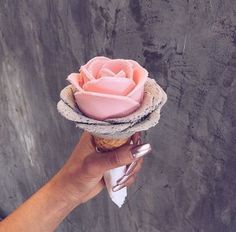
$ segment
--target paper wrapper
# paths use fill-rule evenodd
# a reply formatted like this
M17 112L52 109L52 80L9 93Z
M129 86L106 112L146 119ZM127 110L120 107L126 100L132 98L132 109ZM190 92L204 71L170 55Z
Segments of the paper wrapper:
M112 187L116 185L117 180L119 179L125 174L126 170L126 166L122 166L105 172L104 175L104 180L109 194L113 202L120 208L123 204L127 195L127 188L124 188L118 191L119 192L114 192L112 191ZM114 149L118 148L123 145L130 142L130 137L126 138L127 137L121 138L106 138L98 137L95 135L93 135L95 144L96 144L97 150L103 152L107 151L111 151Z
M154 79L148 78L145 84L144 93L144 97L140 107L134 112L127 116L118 118L107 119L103 121L92 119L86 116L80 111L75 102L73 94L75 90L72 85L69 85L62 90L60 94L61 100L57 103L57 108L61 115L70 120L75 122L77 127L87 131L92 134L96 138L100 138L100 144L105 141L110 140L111 144L118 140L126 140L130 138L135 132L147 130L157 124L160 118L160 110L167 100L167 96L163 89L158 85ZM128 189L124 188L114 193L111 188L115 185L117 180L125 174L126 166L118 168L109 171L105 173L104 178L110 196L114 203L121 207L124 202L127 195L127 190ZM110 149L113 149L112 144Z

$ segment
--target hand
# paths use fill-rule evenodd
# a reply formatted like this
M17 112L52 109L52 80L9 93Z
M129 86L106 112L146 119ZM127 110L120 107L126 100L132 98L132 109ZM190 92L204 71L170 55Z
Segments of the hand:
M79 204L87 201L95 196L100 192L101 192L105 185L103 178L104 171L132 163L127 169L127 174L117 183L121 185L115 186L113 191L118 190L126 186L129 186L134 183L136 176L142 165L143 161L142 156L146 154L150 151L150 145L148 144L143 146L149 149L137 151L136 144L140 144L140 133L137 133L131 138L134 144L128 144L121 147L110 152L102 152L104 153L97 152L94 143L93 138L88 132L84 132L67 162L51 181L55 183L55 185L59 187L59 192L69 199L75 201Z
M129 167L125 176L118 182L122 185L115 186L117 191L120 187L129 186L134 182L137 172L140 170L143 160L142 156L150 152L150 145L148 144L138 146L129 144L121 147L111 152L97 153L93 141L93 137L84 131L72 154L66 163L54 177L12 213L0 223L0 231L20 231L29 232L54 231L64 218L79 204L87 201L99 193L104 188L103 174L107 170L132 163ZM139 140L139 134L135 134L132 138L133 143L137 144Z

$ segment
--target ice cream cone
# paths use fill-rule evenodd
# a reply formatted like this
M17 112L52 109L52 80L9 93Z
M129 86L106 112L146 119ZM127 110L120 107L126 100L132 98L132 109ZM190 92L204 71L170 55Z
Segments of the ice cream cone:
M131 137L125 138L116 138L118 139L110 138L105 138L97 136L92 136L94 137L94 141L96 146L98 150L103 152L106 151L110 151L120 147L121 146L131 141Z
M90 133L94 137L94 141L98 151L102 152L106 151L110 151L123 145L131 142L131 136L138 131L145 131L154 126L158 123L162 106L164 105L167 99L167 95L159 85L152 79L149 77L145 85L144 93L144 97L140 107L133 113L124 117L107 119L102 121L90 118L83 114L77 106L74 97L74 93L73 86L69 85L62 90L60 94L61 99L58 103L57 107L59 112L67 119L75 122L77 127ZM109 194L113 202L120 207L123 205L127 195L127 187L123 188L116 192L113 192L112 188L116 185L118 180L125 174L127 168L126 166L122 166L106 171L104 174L104 180Z

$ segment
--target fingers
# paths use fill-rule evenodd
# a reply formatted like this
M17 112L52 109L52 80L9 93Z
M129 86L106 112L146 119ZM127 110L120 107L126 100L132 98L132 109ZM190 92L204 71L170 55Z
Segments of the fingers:
M87 153L91 153L95 151L96 149L94 142L93 136L87 132L85 131L84 131L81 136L80 138L79 145L81 145L81 149L83 146L83 149L86 149Z
M143 162L143 158L140 158L139 160L135 162L135 165L133 165L132 169L126 171L126 173L121 179L117 181L117 185L112 188L114 189L112 189L114 192L119 190L125 187L128 187L134 183L136 179L137 175L137 174L140 170L142 166Z
M119 148L114 150L115 151L100 153L95 153L86 159L86 163L89 168L93 174L100 174L105 172L105 171L129 164L141 157L147 154L151 151L151 147L150 144L146 144L142 145L136 146L129 145L125 145Z
M137 132L133 135L132 135L131 139L133 142L133 144L138 144L136 145L141 144L141 132ZM139 140L139 144L138 142Z
M111 152L103 153L103 155L99 157L100 159L100 161L103 165L105 171L111 169L129 164L134 161L143 156L147 154L151 151L151 147L150 144L143 144L145 145L138 146L134 146L126 145L122 147Z
M125 175L129 176L138 172L138 170L139 172L141 168L144 160L143 158L144 157L140 158L136 161L134 162L130 165L128 167L126 171Z
M131 176L125 183L122 184L119 184L113 187L112 190L114 192L118 191L126 187L128 187L132 185L135 181L136 179L136 175Z
M96 153L94 153L94 155L90 157L90 163L89 165L93 166L94 171L95 171L98 173L103 173L108 170L111 169L131 163L134 159L131 152L130 151L132 147L132 145L125 145L121 147L110 152Z
M130 185L134 184L135 180L136 180L137 176L136 174L135 174L131 176L127 181L122 184L126 187L132 186Z
M118 186L119 185L124 184L126 185L127 181L134 176L137 175L137 174L141 169L143 162L143 158L140 158L136 163L135 161L135 165L132 168L132 169L126 171L125 175L117 181Z
M92 153L96 152L92 135L91 136L87 131L83 132L81 136L79 141L75 147L72 153L72 155L69 160L73 160L71 161L77 163L83 160L89 155Z

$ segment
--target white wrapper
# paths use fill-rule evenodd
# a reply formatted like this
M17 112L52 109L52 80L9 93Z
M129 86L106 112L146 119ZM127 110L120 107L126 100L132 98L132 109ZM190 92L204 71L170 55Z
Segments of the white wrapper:
M122 166L108 171L104 174L104 178L109 195L112 201L119 207L121 207L124 203L127 196L127 189L126 187L118 191L114 192L112 191L112 187L116 185L117 180L121 178L125 173L126 169L126 166Z

